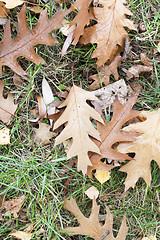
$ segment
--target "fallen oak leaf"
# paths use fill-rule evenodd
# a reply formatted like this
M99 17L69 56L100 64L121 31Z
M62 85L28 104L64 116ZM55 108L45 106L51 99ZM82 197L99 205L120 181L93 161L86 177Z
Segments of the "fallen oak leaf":
M109 209L106 205L106 210L107 214L106 219L104 225L101 225L99 221L99 210L100 206L97 206L97 204L95 198L93 199L92 204L92 209L91 214L89 218L86 218L82 213L78 207L75 200L71 197L70 201L65 198L64 199L64 203L63 208L64 208L71 212L77 219L80 225L77 227L66 227L64 230L68 232L67 234L70 236L76 235L78 234L88 236L96 240L99 240L105 233L105 240L125 240L128 230L125 217L123 217L122 223L119 231L117 237L114 237L112 228L113 222L113 217L109 210Z
M153 71L153 67L151 62L145 53L141 53L140 56L141 60L144 65L135 65L131 67L127 70L123 68L122 69L127 75L127 76L126 80L130 80L132 78L139 78L139 74L142 72L149 72Z
M103 121L99 113L93 108L89 106L86 102L88 100L95 100L97 99L92 92L88 92L74 85L73 85L67 98L59 107L60 108L66 107L66 108L58 120L54 123L54 130L60 127L61 125L66 124L65 128L64 128L60 134L55 140L55 145L57 145L71 138L72 138L72 142L70 147L67 153L67 159L78 155L78 160L77 167L78 171L82 170L83 174L87 174L87 166L92 164L89 159L88 154L89 151L95 152L100 154L99 148L96 145L90 138L89 136L91 136L99 141L100 141L99 133L93 126L90 120L90 118L97 120L103 124Z
M3 96L3 92L4 84L6 84L2 81L0 81L0 120L4 122L4 123L8 123L10 120L12 116L15 112L17 108L17 106L18 105L14 104L13 99L13 95L10 93L8 93L8 97L5 99Z
M132 21L126 18L126 15L132 15L131 11L124 5L127 2L124 0L110 0L112 1L99 0L99 5L90 9L97 23L94 25L85 29L82 37L80 41L80 44L97 43L97 47L90 57L97 58L97 63L98 67L104 65L109 59L111 63L118 49L118 45L123 47L125 38L129 38L127 33L123 27L127 27L130 29L137 30L134 26Z
M2 66L4 65L9 67L15 72L20 75L26 75L26 73L17 62L17 58L21 56L25 57L32 62L38 65L41 63L46 65L46 62L35 52L34 47L35 45L40 44L52 45L58 41L52 37L49 33L56 29L61 27L61 22L65 14L61 8L51 19L48 19L47 14L47 9L43 10L40 15L38 22L33 30L29 29L26 18L26 9L25 4L18 15L18 33L16 38L14 40L11 36L10 21L8 20L6 24L2 41L0 43L0 74L2 74Z
M88 24L89 24L89 13L88 9L90 4L92 1L93 0L76 0L66 12L66 15L75 10L79 11L78 12L74 19L68 24L69 26L67 29L69 33L67 38L63 46L62 52L64 55L68 48L71 43L75 45L77 44L81 35L83 35L84 31L84 27ZM64 29L63 27L62 32ZM61 21L64 22L64 21L65 20Z
M140 136L136 137L134 141L131 143L120 143L118 147L118 151L125 153L134 152L135 154L134 161L131 161L120 168L120 171L125 172L127 173L127 177L125 181L125 193L130 187L134 188L135 185L139 178L141 178L141 177L145 180L146 184L150 186L151 178L151 167L150 165L152 160L156 161L159 167L160 167L160 136L159 134L160 130L160 109L151 112L147 111L142 111L139 116L143 121L144 122L134 123L136 124L131 124L123 129L124 132L129 133L135 131L141 134Z
M4 200L3 207L7 212L4 214L8 215L13 214L14 218L18 218L18 215L17 214L20 210L24 202L24 200L26 196L24 195L21 196L21 197L13 199L7 200L9 201L5 201Z
M95 153L91 153L90 156L90 162L91 160L93 166L88 166L88 170L87 173L89 177L92 177L92 171L95 169L106 170L110 171L109 170L116 166L114 166L108 165L108 170L107 168L107 164L102 163L104 164L102 165L106 165L106 169L101 168L101 165L99 165L101 162L101 158L105 158L114 160L119 161L124 161L127 159L132 159L126 154L124 154L117 151L117 149L113 149L112 147L114 143L128 141L132 142L134 139L136 135L135 133L130 134L126 134L121 128L126 122L132 118L136 117L141 113L132 109L133 105L137 102L137 96L136 94L132 96L128 99L128 100L124 105L122 104L117 100L114 102L113 107L113 116L110 122L105 121L105 125L100 124L102 123L97 122L97 129L100 133L101 138L101 142L99 142L95 140L93 140L99 148L101 152L101 155Z
M153 66L136 65L135 65L133 66L127 70L123 68L122 69L127 75L127 76L126 80L130 80L132 78L139 78L139 74L142 72L151 72L153 70Z
M100 70L99 74L96 74L89 77L89 79L93 79L94 81L89 87L92 89L96 89L102 86L100 85L104 83L105 87L107 85L109 85L110 79L110 75L113 75L116 81L117 80L119 79L118 69L117 71L118 68L121 64L122 57L120 56L116 56L114 60L109 64L106 64L100 68Z

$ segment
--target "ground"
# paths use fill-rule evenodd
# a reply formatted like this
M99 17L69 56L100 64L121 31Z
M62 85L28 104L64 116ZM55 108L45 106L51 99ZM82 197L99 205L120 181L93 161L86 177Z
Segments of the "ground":
M4 196L6 200L19 197L23 194L27 197L20 212L23 217L15 219L13 216L7 216L3 215L3 220L0 225L0 239L14 239L9 235L14 228L23 231L32 222L35 227L35 233L41 228L45 230L38 236L34 235L34 239L91 239L88 237L81 236L69 237L61 231L66 226L76 224L74 217L67 211L63 209L63 201L65 188L64 185L65 181L72 177L70 181L67 196L73 196L76 200L79 207L85 216L89 216L91 209L91 201L84 193L90 186L94 186L100 191L100 195L97 201L101 208L100 214L105 215L104 207L107 205L114 216L114 223L113 228L115 236L120 226L123 215L127 215L126 216L129 229L126 240L134 239L139 240L145 236L156 235L157 239L160 239L160 214L158 206L160 187L160 172L156 163L152 161L151 168L152 180L150 188L146 185L143 179L139 180L134 189L130 189L124 198L120 197L124 190L124 182L126 175L116 169L112 171L110 180L102 185L94 178L84 177L81 172L77 172L75 164L67 173L63 174L61 169L68 163L64 150L62 146L54 147L54 138L51 144L44 146L39 145L34 142L32 138L32 132L35 125L27 120L31 114L30 110L37 106L37 96L41 94L41 85L43 76L45 76L55 94L64 89L72 84L72 65L75 60L73 75L74 83L82 86L87 90L90 83L88 77L92 74L97 72L96 68L95 59L89 58L95 47L90 45L84 46L79 45L70 47L66 56L61 56L61 50L65 38L59 30L54 33L60 43L51 47L41 45L36 46L36 50L47 62L46 66L36 66L25 59L19 59L19 61L28 72L30 77L22 78L23 84L16 86L13 81L14 74L9 68L4 68L4 73L1 79L5 81L6 90L12 92L15 98L15 102L19 104L17 113L17 117L13 117L9 125L11 138L11 145L0 146L0 196ZM143 21L146 31L142 33L133 31L129 32L131 43L131 50L126 60L119 69L120 77L125 79L125 75L122 68L128 68L140 60L140 52L145 52L153 64L154 68L153 74L141 74L139 79L135 81L143 88L139 96L139 101L136 105L136 110L150 110L159 108L160 104L159 96L160 94L159 84L160 76L160 56L156 51L156 47L160 39L160 2L157 0L129 0L127 4L133 14L132 18L137 28ZM10 15L13 36L16 34L16 17L21 8L20 6L12 10ZM39 16L27 11L27 20L30 28L33 28ZM55 12L59 6L52 1L48 1L46 4L50 13ZM131 79L127 84L133 84L135 80ZM5 127L4 123L0 122L0 128ZM3 33L3 26L0 30L2 39ZM114 82L113 76L110 82ZM39 1L44 4L45 1Z

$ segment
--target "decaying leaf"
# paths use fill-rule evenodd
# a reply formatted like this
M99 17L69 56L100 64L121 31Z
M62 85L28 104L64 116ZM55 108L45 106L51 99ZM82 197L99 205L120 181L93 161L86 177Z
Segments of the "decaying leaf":
M102 184L109 180L110 178L110 171L106 171L97 169L95 175L96 179Z
M127 76L126 80L130 80L132 78L139 78L139 74L142 72L149 72L153 71L153 67L151 61L150 61L145 53L141 53L140 56L141 60L144 65L134 65L127 70L123 68L123 70L127 75Z
M38 128L33 128L34 132L35 132L32 137L33 139L37 144L46 145L51 143L50 139L53 137L55 137L57 134L53 132L50 131L51 127L51 126L45 123L43 123L39 121L38 124L39 122L39 128L37 129Z
M13 101L13 97L11 93L8 93L8 97L6 99L3 97L3 93L4 83L3 81L0 81L0 120L4 122L4 123L8 123L10 121L12 114L14 114L17 108L17 106Z
M103 121L99 113L93 108L89 106L86 102L88 100L95 100L97 99L92 92L88 92L74 85L73 85L67 98L59 107L60 108L66 107L66 108L56 123L55 121L54 129L56 129L62 125L67 124L55 141L55 146L63 142L68 139L72 138L72 143L67 153L67 159L72 158L70 157L78 156L78 160L77 167L78 171L82 170L83 174L86 174L88 165L93 166L89 159L88 154L89 151L95 152L100 154L99 149L89 136L91 136L99 141L100 139L99 133L93 126L90 120L90 118L97 120L103 124Z
M5 2L6 3L5 7L6 5L6 8L11 9L23 4L25 2L22 0L0 0L1 1Z
M116 81L117 80L119 79L118 68L121 64L122 57L120 56L116 56L114 60L108 65L106 64L100 68L100 70L99 74L96 74L89 77L89 78L94 80L94 81L89 87L92 89L96 89L102 86L102 84L103 82L105 86L109 84L110 79L110 75L113 75Z
M4 201L3 208L7 211L6 214L7 215L13 214L14 218L17 218L18 216L17 214L20 210L24 202L25 196L26 195L22 195L21 197L13 199L7 200L9 201Z
M127 76L126 80L130 80L132 78L139 78L139 74L142 72L151 72L153 70L153 66L136 65L135 65L133 66L127 70L123 68L123 70L127 75Z
M93 186L91 187L85 191L85 194L91 199L95 199L93 198L97 199L99 195L99 191L96 189L98 188L96 188Z
M99 104L102 110L106 109L107 108L112 105L116 98L118 98L119 102L122 104L124 104L126 101L127 94L128 92L127 85L126 85L124 80L122 79L114 83L100 89L98 89L92 92L96 95L95 96L100 100L98 101L92 101L92 102L94 105Z
M118 150L121 152L125 153L134 152L135 154L134 160L128 163L120 168L120 171L125 172L127 173L127 177L125 183L125 191L126 191L131 187L133 188L140 177L141 177L146 181L147 185L150 185L151 179L151 167L150 165L152 160L156 161L159 167L160 167L160 109L150 112L148 111L144 111L140 113L139 117L146 120L138 123L132 124L124 128L123 130L128 133L134 131L139 132L137 133L143 134L139 136L131 143L122 143L118 146Z
M71 197L71 199L70 200L64 199L64 203L63 207L72 213L77 219L80 225L77 227L69 227L65 228L65 231L67 231L69 236L77 235L78 234L88 236L96 240L98 240L105 234L106 236L102 239L107 240L125 240L128 230L128 228L126 224L126 219L124 216L123 218L121 226L119 231L117 237L114 237L112 228L113 224L113 217L109 210L109 209L106 205L106 210L107 214L106 219L104 225L100 224L98 215L99 213L99 205L98 207L96 201L94 198L92 205L92 209L91 214L89 218L86 218L81 212L77 205L75 200Z
M124 28L125 27L136 30L134 26L132 21L126 18L126 15L132 15L132 14L124 4L127 2L124 0L113 0L109 1L103 0L99 0L99 5L96 7L90 8L92 14L97 22L96 24L92 26L85 29L82 37L80 41L80 43L84 44L93 43L97 43L97 45L96 50L92 53L92 58L97 58L97 64L99 67L103 65L107 62L108 59L113 60L118 49L118 45L122 47L123 47L125 39L126 38L128 38L128 35Z
M97 129L100 133L101 138L101 142L94 140L101 152L101 155L94 153L90 155L90 159L92 163L93 167L89 166L88 165L88 170L87 174L91 177L92 176L91 172L95 169L106 170L110 170L114 166L108 165L108 169L107 168L107 164L104 165L106 165L106 169L101 168L101 165L98 164L102 161L100 161L101 158L105 158L114 160L119 161L124 161L127 159L131 159L127 154L123 154L112 148L113 144L117 143L115 142L133 141L135 137L135 134L128 134L125 132L121 130L121 128L125 122L126 123L129 119L139 116L139 112L131 109L137 100L137 96L133 94L123 106L118 100L114 102L113 109L113 116L110 122L105 121L105 125L101 124L102 123L97 122Z
M31 240L31 238L32 234L30 233L29 233L22 231L17 231L12 233L9 235L13 236L18 239L23 240Z
M25 72L18 63L17 60L18 57L22 56L33 62L38 65L41 63L46 64L44 60L35 52L34 47L35 45L40 44L52 45L57 42L49 33L54 30L61 27L61 22L65 14L61 8L51 19L48 19L47 14L47 9L41 12L39 20L34 29L30 30L27 24L26 15L26 8L24 5L18 15L18 33L16 38L14 40L11 36L10 21L8 20L7 24L6 24L2 41L0 43L0 74L2 74L2 66L4 65L9 67L19 75L25 75Z
M8 128L2 128L4 129L0 129L0 145L5 145L10 143L10 139L9 130Z

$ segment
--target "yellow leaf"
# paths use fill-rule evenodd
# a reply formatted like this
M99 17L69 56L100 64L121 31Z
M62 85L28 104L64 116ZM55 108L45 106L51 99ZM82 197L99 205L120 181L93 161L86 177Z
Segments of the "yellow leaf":
M100 183L102 184L108 180L110 179L110 171L98 170L97 168L95 175L95 176Z
M10 142L9 129L8 128L4 128L0 130L0 145L3 145L11 143Z
M5 2L6 3L5 7L6 5L6 8L11 9L20 5L23 4L24 1L20 0L0 0L1 1Z

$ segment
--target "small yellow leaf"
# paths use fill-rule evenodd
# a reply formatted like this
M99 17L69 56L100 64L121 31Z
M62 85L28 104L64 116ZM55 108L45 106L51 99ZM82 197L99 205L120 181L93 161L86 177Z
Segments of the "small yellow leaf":
M3 145L11 143L10 142L9 129L8 128L4 128L0 130L0 145Z
M98 189L93 186L91 187L85 191L85 193L90 199L94 199L95 198L96 200L99 194L99 191L97 190Z
M100 183L102 184L108 180L110 179L110 171L98 170L97 168L95 175L95 176Z
M11 235L18 239L23 240L31 240L32 233L31 235L31 233L27 233L22 231L16 231L16 232L9 234Z

